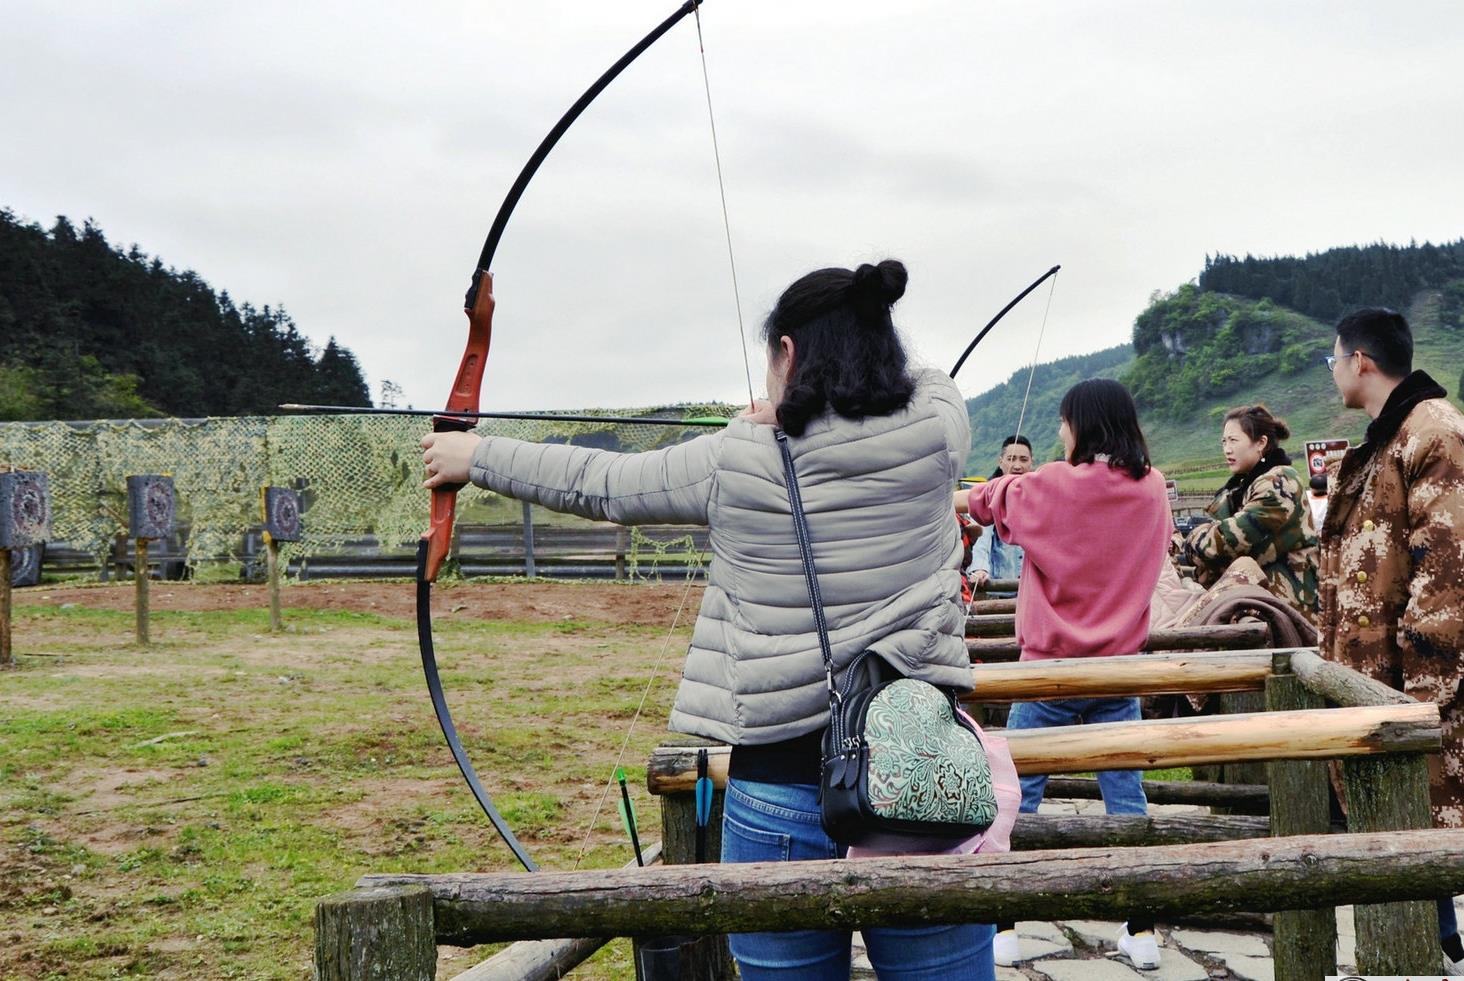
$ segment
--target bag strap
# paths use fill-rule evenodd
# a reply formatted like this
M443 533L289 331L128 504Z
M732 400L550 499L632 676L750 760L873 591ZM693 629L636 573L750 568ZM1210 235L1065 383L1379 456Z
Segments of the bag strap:
M807 591L815 622L826 673L826 680L832 706L842 699L834 683L834 663L812 550L811 540L795 468L786 433L779 428L775 428L774 433L782 458L786 483L796 535L800 550Z

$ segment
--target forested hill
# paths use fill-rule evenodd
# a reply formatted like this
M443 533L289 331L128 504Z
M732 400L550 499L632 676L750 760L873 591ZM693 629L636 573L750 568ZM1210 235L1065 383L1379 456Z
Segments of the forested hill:
M1029 372L1027 367L1020 368L1004 383L967 401L972 430L972 451L968 461L967 474L971 476L989 475L993 471L1003 438L1016 432L1021 418L1021 432L1030 439L1038 460L1050 459L1058 446L1057 415L1061 398L1073 384L1091 377L1115 378L1133 362L1133 351L1129 345L1121 345L1090 354L1039 364L1033 372L1031 394L1023 417L1022 404Z
M1368 418L1363 413L1344 409L1322 360L1334 341L1333 325L1343 312L1364 305L1391 305L1406 313L1415 335L1415 367L1429 371L1459 403L1464 394L1464 246L1464 240L1445 245L1375 246L1339 249L1299 258L1210 258L1198 280L1156 297L1135 319L1131 344L1038 367L1024 430L1031 437L1039 459L1052 459L1055 448L1055 410L1066 387L1084 377L1116 377L1133 391L1155 461L1170 475L1185 477L1191 487L1218 486L1226 477L1218 448L1222 416L1231 407L1262 402L1289 421L1293 434L1290 449L1299 456L1304 440L1330 438L1360 439ZM1021 370L1004 384L967 402L973 425L973 451L967 473L989 473L1001 439L1013 429L1027 377ZM1287 302L1304 304L1309 313L1287 306Z
M353 353L333 341L317 352L283 309L234 303L227 292L217 292L193 271L179 271L131 246L126 252L108 243L101 229L89 221L79 230L63 216L48 230L21 221L11 210L0 210L0 420L109 418L166 415L190 417L272 413L283 400L370 406L369 391Z
M1346 311L1364 306L1384 306L1401 309L1409 305L1418 292L1452 283L1454 291L1464 291L1464 239L1449 243L1400 246L1381 244L1337 248L1303 257L1244 258L1222 255L1208 258L1198 281L1200 289L1258 300L1264 299L1332 324Z

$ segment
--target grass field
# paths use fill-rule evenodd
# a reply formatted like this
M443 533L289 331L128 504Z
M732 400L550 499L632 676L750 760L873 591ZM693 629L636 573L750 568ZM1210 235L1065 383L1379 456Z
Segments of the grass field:
M262 609L158 612L150 649L133 646L131 614L87 605L125 598L125 589L92 589L46 600L34 590L21 593L15 632L19 668L0 677L0 978L308 978L313 902L370 871L508 870L514 863L466 791L443 745L421 678L413 626L407 618L341 609L288 609L286 634L270 636ZM496 801L536 859L549 868L573 868L612 763L666 638L670 614L659 624L614 623L525 610L520 620L466 619L453 613L478 586L443 591L437 636L445 686L471 755ZM648 839L659 839L659 810L643 788L643 762L663 731L688 631L678 630L625 760ZM598 820L583 866L620 865L631 857L611 801ZM585 977L629 977L628 945L621 943L581 970ZM444 959L440 976L450 976L483 956L482 950ZM370 586L406 595L410 585ZM287 589L287 605L309 587ZM175 587L176 595L217 587Z

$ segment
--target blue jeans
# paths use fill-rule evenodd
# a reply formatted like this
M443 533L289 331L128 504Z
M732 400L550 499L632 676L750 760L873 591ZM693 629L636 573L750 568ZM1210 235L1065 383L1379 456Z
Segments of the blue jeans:
M1142 717L1137 698L1080 698L1054 701L1014 703L1011 707L1007 725L1007 729L1029 729L1065 726L1083 723L1099 723L1137 721ZM1142 770L1099 771L1097 779L1107 814L1147 814L1147 802L1142 786ZM1020 809L1022 813L1035 813L1042 800L1047 780L1047 775L1021 777L1022 801Z
M1437 900L1441 942L1446 940L1459 932L1457 914L1452 897Z
M722 863L823 860L841 857L843 850L822 831L816 786L730 780L726 791L721 856ZM869 927L862 931L869 959L881 981L994 981L993 928L988 925L967 924L914 927ZM771 979L848 980L851 962L851 931L805 930L800 931L730 934L730 947L744 981Z

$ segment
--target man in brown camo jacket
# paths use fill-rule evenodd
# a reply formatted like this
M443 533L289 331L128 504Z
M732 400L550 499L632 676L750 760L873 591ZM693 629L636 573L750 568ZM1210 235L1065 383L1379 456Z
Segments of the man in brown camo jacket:
M1363 443L1347 452L1333 477L1321 536L1320 585L1320 653L1414 697L1439 704L1443 725L1443 751L1430 760L1432 805L1436 826L1464 828L1464 585L1464 417L1427 373L1412 370L1413 340L1407 321L1397 312L1373 308L1352 313L1339 322L1330 367L1346 407L1366 409L1372 420ZM1440 922L1448 973L1464 972L1464 959L1451 900L1440 900Z

